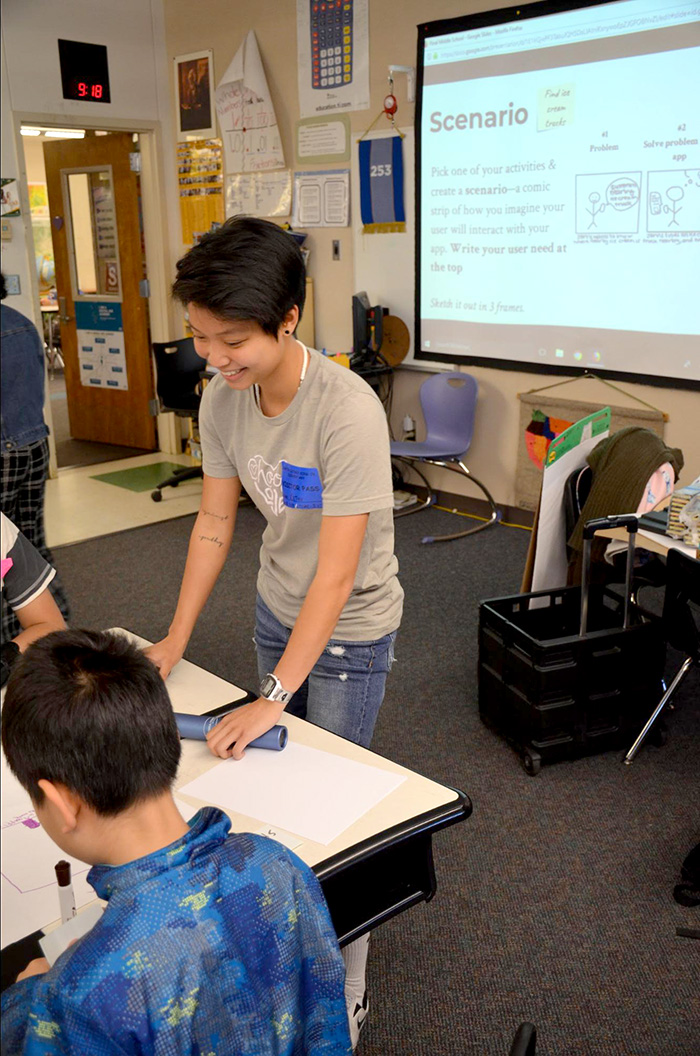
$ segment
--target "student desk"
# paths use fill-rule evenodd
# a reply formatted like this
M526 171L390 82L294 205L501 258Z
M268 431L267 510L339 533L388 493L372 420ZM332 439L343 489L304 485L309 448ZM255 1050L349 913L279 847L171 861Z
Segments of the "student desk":
M437 890L431 841L434 833L471 815L472 804L464 793L428 779L295 716L284 714L279 721L288 727L291 741L404 775L407 780L327 846L306 840L294 848L294 852L313 868L323 888L340 943L344 945L419 902L430 900ZM231 704L257 698L184 660L171 673L167 685L175 710L193 714L218 713L229 710ZM193 806L205 805L179 791L193 779L220 762L203 742L183 740L181 764L174 792ZM265 820L228 811L235 831L257 831ZM143 639L130 635L140 646L150 644Z
M340 944L345 945L418 902L431 900L437 889L432 845L433 833L469 817L473 805L464 793L424 777L295 716L283 715L281 720L288 728L291 741L406 776L404 782L326 846L305 839L293 851L314 869L323 889ZM178 664L166 682L175 710L192 714L215 713L228 710L233 703L256 699L252 695L185 660ZM180 789L205 771L221 763L203 742L183 740L181 762L174 790L178 797L197 807L205 804L180 793ZM21 941L22 951L8 947L2 985L24 968L31 957L39 956L35 935ZM268 819L259 819L228 811L234 831L258 831ZM151 643L131 633L129 637L142 647Z
M670 549L677 548L688 555L693 557L697 556L695 548L663 534L653 532L640 528L636 540L635 546L655 553L661 556L666 557ZM595 534L597 538L616 540L628 542L628 534L626 529L599 530Z

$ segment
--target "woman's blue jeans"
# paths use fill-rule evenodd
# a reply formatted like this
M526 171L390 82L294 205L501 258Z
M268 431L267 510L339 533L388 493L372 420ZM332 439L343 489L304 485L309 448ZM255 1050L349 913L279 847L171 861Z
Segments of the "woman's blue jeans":
M378 713L384 697L386 679L394 660L394 644L397 631L373 641L354 642L331 639L306 680L294 694L286 708L286 712L298 716L364 747L369 747ZM260 679L268 672L273 672L287 645L292 630L282 625L258 595L256 606L255 641Z

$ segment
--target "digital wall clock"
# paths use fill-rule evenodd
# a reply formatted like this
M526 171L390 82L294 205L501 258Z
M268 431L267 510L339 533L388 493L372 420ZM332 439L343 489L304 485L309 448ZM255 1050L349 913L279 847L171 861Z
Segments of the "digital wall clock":
M59 39L58 43L63 96L66 99L105 103L111 103L107 50L107 46Z

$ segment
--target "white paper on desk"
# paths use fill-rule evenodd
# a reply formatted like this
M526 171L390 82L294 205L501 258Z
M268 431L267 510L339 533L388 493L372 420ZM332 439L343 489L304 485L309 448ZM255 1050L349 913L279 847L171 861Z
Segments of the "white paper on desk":
M250 30L219 83L215 94L216 106L224 147L224 163L227 174L239 172L259 172L281 168L285 165L281 139L254 31Z
M38 941L45 957L52 966L60 955L66 950L73 941L81 938L91 930L103 914L103 906L96 901L66 923L50 932Z
M29 796L10 771L3 753L1 770L2 792L2 842L1 855L2 941L4 945L15 941L55 920L60 914L54 865L61 859L70 860L76 907L82 906L96 897L94 891L86 882L89 865L67 855L56 846L39 824Z
M532 590L537 591L556 589L566 586L567 567L564 496L564 486L569 475L586 464L588 454L600 441L609 435L610 421L610 408L605 408L573 424L552 441L545 462L538 523ZM535 599L531 607L536 607L539 599Z
M254 818L321 844L328 844L405 781L405 776L299 744L289 743L283 752L249 749L242 761L225 760L178 790L183 794Z

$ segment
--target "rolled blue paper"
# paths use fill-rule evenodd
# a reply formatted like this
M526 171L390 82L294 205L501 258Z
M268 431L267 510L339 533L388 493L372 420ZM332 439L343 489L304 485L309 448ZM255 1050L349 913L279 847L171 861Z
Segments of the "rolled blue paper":
M205 740L208 732L216 726L225 716L200 716L174 712L179 734L183 738ZM247 747L253 747L279 751L287 745L288 733L287 727L280 725L276 725L267 732L249 743Z

